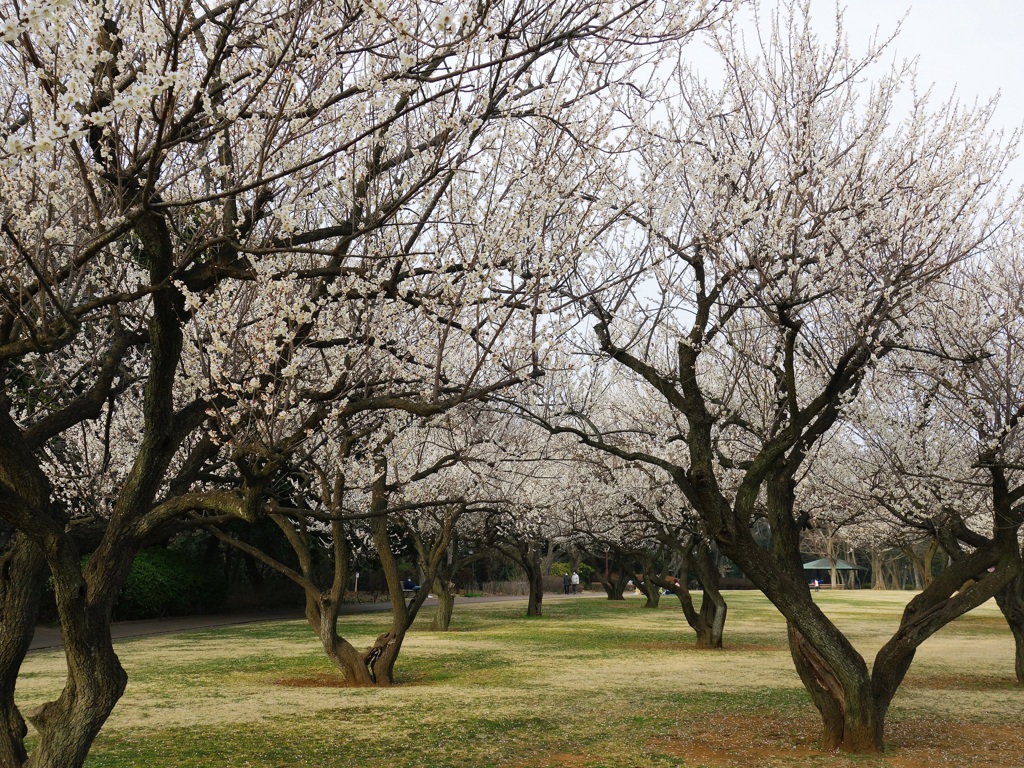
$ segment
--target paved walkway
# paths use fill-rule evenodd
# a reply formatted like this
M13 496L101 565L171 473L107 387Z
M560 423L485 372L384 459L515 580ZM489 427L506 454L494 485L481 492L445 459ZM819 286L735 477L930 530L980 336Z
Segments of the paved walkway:
M111 625L111 635L114 640L137 637L166 634L173 634L203 629L270 621L295 620L304 618L303 608L256 611L165 618L150 620L116 622ZM29 650L34 651L62 647L60 628L37 626ZM372 612L390 611L390 602L375 603L344 603L338 613L345 615ZM489 596L469 598L458 596L455 605L498 602L526 601L526 596ZM590 597L606 597L602 592L591 592L575 595L545 594L544 601ZM436 598L428 598L423 605L432 606L437 604Z

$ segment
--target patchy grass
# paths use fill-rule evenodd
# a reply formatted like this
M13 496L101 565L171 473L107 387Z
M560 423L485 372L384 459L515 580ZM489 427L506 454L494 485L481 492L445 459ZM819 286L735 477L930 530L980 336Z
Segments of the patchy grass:
M674 600L655 611L642 609L642 600L562 599L547 602L543 619L525 619L525 603L457 605L452 633L429 633L429 611L407 637L397 669L398 685L391 689L345 689L304 621L278 622L124 641L117 648L131 679L125 695L98 738L88 764L92 768L155 766L170 768L291 768L295 766L382 768L421 768L585 766L589 768L721 768L725 766L797 766L815 768L916 768L941 764L960 766L1024 766L1024 735L1020 726L1024 691L1013 683L1013 640L994 605L986 605L942 631L923 646L889 714L887 755L856 758L825 753L818 746L819 719L794 673L786 646L784 623L759 593L731 592L725 651L698 651ZM897 625L908 594L860 591L816 594L816 599L866 655L872 655ZM26 709L58 693L66 670L59 652L30 654L18 686L18 702ZM342 619L344 635L366 645L386 626L386 616L364 614Z

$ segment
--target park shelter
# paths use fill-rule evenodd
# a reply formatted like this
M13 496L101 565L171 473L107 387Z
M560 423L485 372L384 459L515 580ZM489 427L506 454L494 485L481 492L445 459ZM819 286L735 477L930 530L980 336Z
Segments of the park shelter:
M869 569L853 564L838 558L834 560L826 557L803 564L804 571L829 571L830 575L830 582L833 581L832 573L841 571L846 572L854 571L855 576L857 571L865 571Z

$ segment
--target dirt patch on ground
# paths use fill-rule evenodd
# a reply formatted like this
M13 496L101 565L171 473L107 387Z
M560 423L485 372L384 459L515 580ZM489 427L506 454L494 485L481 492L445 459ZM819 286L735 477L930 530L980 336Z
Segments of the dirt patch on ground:
M951 675L908 676L903 683L903 687L908 689L967 690L977 691L982 690L1016 690L1019 686L1014 679L1005 676L985 675Z
M891 724L889 730L890 755L886 755L886 765L896 768L928 768L943 763L952 765L1000 768L1021 768L1024 764L1024 731L1017 726L933 721L915 719Z
M755 719L735 716L715 716L710 722L692 720L684 725L685 730L678 738L654 740L651 744L656 750L675 757L681 757L689 764L715 766L769 766L784 761L804 759L829 754L818 748L815 724L809 721L795 721L761 717Z
M684 759L688 765L722 768L767 768L777 766L820 765L814 758L826 758L829 768L854 768L868 766L890 768L930 768L940 764L979 768L1021 768L1024 764L1024 732L1016 727L916 719L890 723L887 729L887 752L877 758L848 756L822 750L819 745L820 724L812 719L788 720L766 717L749 718L723 716L714 718L713 722L691 722L677 738L653 740L650 745L657 751Z
M343 688L350 687L343 678L327 673L320 673L314 675L298 677L294 677L284 678L274 681L276 685L295 688Z
M727 644L722 648L698 648L693 641L688 642L672 641L658 641L656 642L632 643L624 643L622 648L632 650L680 651L687 652L712 653L726 653L731 651L740 652L753 652L758 653L762 652L785 653L787 649L777 645L737 644L733 643Z

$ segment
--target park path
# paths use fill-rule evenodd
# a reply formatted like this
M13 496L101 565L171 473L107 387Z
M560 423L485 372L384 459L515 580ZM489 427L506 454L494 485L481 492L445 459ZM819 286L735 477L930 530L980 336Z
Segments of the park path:
M111 624L111 635L114 640L155 635L179 633L203 629L270 621L303 619L304 615L303 608L250 611L118 622ZM62 637L58 627L37 626L28 651L36 651L62 647ZM390 602L372 603L346 603L341 606L340 614L345 615L373 612L382 612L390 609ZM526 601L526 596L486 596L472 598L456 597L456 605L497 602ZM543 601L592 597L605 597L604 592L591 592L574 595L546 594ZM427 598L425 606L437 605L436 598Z

